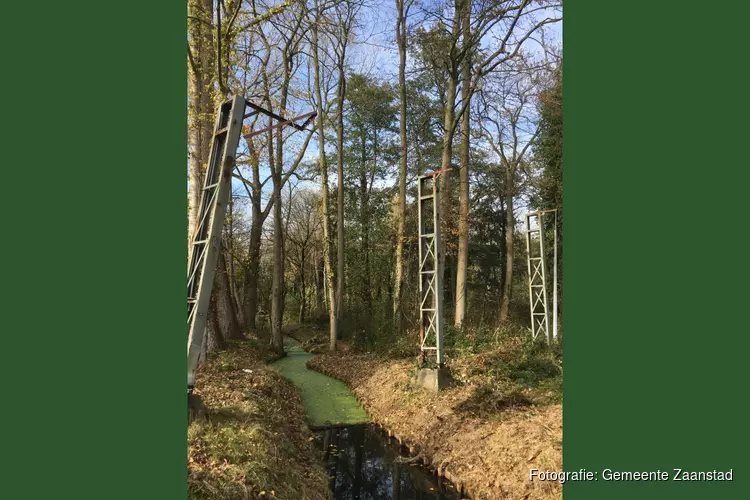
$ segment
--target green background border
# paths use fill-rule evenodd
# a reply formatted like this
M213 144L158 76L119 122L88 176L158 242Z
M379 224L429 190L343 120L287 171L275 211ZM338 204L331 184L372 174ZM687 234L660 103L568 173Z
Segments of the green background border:
M747 476L747 437L748 275L746 226L748 162L743 150L747 142L748 83L746 61L747 4L708 8L705 3L636 1L624 3L571 0L565 2L564 53L564 122L565 286L564 469L643 471L678 468L693 470L734 470L734 482L567 483L564 487L565 500L616 498L750 498Z
M16 1L4 6L2 35L4 140L3 145L3 282L2 409L2 498L186 499L185 291L186 250L186 4L182 2L130 2L115 4L85 1L33 4Z

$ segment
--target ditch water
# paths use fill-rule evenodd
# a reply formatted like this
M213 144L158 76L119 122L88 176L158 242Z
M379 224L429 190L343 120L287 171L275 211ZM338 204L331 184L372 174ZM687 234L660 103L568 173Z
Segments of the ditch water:
M315 443L323 452L330 480L329 486L335 500L458 500L462 498L453 484L437 476L432 472L415 463L400 463L397 459L409 457L395 439L390 438L382 431L370 424L362 424L316 431Z
M287 356L271 365L283 376L296 385L300 392L309 423L312 428L325 429L314 432L316 444L322 450L329 474L331 491L335 500L457 500L461 499L454 485L416 463L400 463L398 458L408 458L406 451L397 441L369 423L369 417L347 386L342 382L307 368L306 363L315 356L304 351L298 342L287 336L284 340Z

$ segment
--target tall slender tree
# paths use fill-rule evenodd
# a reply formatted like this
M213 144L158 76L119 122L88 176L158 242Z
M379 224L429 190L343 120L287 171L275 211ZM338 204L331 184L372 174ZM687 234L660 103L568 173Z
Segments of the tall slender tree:
M462 102L467 104L461 123L459 181L458 251L455 301L455 312L454 327L460 327L463 323L466 311L466 302L467 274L469 250L469 176L470 142L471 59L472 49L468 48L461 64L461 90ZM471 29L470 25L471 7L471 0L464 0L461 23L462 38L465 46L471 46Z
M399 188L397 208L396 233L395 267L394 274L393 311L394 325L399 332L404 329L404 316L402 310L402 294L404 278L404 249L406 206L406 185L408 160L407 123L406 63L407 47L407 21L409 10L413 3L409 0L396 0L397 13L396 34L399 56L398 74L399 90L399 123L400 143L399 172L398 176L399 182Z
M337 271L336 275L337 285L336 289L337 305L337 322L341 323L344 313L345 273L345 243L344 202L344 104L347 93L347 79L346 74L347 66L347 51L354 33L355 23L361 4L358 0L341 0L334 5L335 16L332 23L335 27L331 32L338 80L336 93L337 107L336 123L337 167L337 215L336 219L337 237Z
M323 20L323 14L320 0L314 0L315 14L312 24L312 47L314 78L314 91L318 114L317 122L318 130L319 162L319 169L321 177L321 209L324 222L323 255L325 278L329 299L330 350L336 350L338 335L338 326L337 313L338 303L334 287L334 280L331 253L332 240L330 218L328 174L328 168L326 160L325 133L326 118L327 114L323 102L323 97L321 77L320 38L320 26Z
M509 75L498 76L489 88L483 94L481 125L483 136L498 159L503 173L503 184L505 199L506 225L506 242L505 246L506 260L499 320L502 324L508 320L511 295L515 250L515 197L519 194L521 175L528 164L528 154L539 133L538 122L535 115L535 95L538 90L535 83L524 69L522 64L518 64L515 71Z

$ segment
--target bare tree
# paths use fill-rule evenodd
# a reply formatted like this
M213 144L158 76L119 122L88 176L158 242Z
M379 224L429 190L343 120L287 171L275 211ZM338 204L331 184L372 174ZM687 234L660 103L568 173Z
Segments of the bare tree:
M453 141L456 129L464 114L468 112L471 99L484 77L491 74L503 64L516 58L524 44L536 31L548 24L557 22L562 19L555 15L560 4L554 1L511 0L476 4L478 9L473 11L468 0L451 0L449 14L441 7L427 14L436 21L433 39L438 44L431 52L431 64L442 69L447 79L444 101L443 132L441 169L451 168L453 152ZM462 252L461 276L457 277L457 293L456 300L465 301L466 264L468 257L468 228L464 224L461 244L464 248ZM439 212L439 218L442 222L450 211L449 176L440 176L441 189L444 194ZM460 183L460 199L465 200L464 214L460 214L465 221L468 216L468 159L459 174L466 181ZM462 100L457 104L457 92L460 84L467 88L462 89ZM477 53L475 65L470 66L468 58ZM455 305L463 316L465 303ZM438 248L439 255L445 256L445 248ZM482 42L486 42L488 48L482 49ZM441 275L443 271L442 266L437 270Z
M216 58L214 42L213 0L190 0L188 4L188 98L189 102L188 125L189 206L188 221L188 261L191 257L193 237L197 228L203 181L203 173L207 165L213 125L215 92L214 85L216 78L214 63ZM210 350L224 346L217 308L216 293L213 293L209 308L209 321L206 328L207 334L206 347ZM217 274L214 284L214 291L221 291L220 276Z
M267 138L258 135L254 138L246 138L247 156L244 162L250 169L250 178L245 177L240 169L236 170L234 176L242 181L251 204L251 225L247 260L244 271L243 296L243 315L246 329L251 330L256 329L256 318L258 311L258 279L260 268L262 232L264 223L273 207L275 198L271 196L263 207L263 189L271 178L270 174L264 178L261 177L261 154L266 145ZM247 44L243 54L244 60L243 78L250 81L250 85L243 81L243 93L248 96L258 94L262 97L267 90L272 52L267 39L263 40L264 50L260 51L255 42L259 36L263 26L259 26L249 34ZM259 115L255 115L253 120L247 128L251 131L258 122ZM257 72L250 75L252 63L257 63Z
M488 87L482 92L480 124L483 136L499 159L503 175L506 221L506 258L499 321L504 322L508 321L513 271L515 226L514 199L519 193L521 171L527 162L527 154L539 134L538 120L535 115L535 95L538 90L536 84L519 63L518 71L504 75L497 75Z
M244 338L238 319L238 315L235 309L235 303L232 295L229 275L227 269L227 263L224 255L225 251L223 249L219 254L217 266L217 281L213 291L216 296L216 304L218 308L219 323L223 337L228 340L239 340Z
M332 239L330 223L330 217L328 175L328 168L325 154L325 132L326 112L323 99L321 76L320 45L319 27L323 19L321 4L321 0L315 0L315 15L312 23L312 46L314 77L314 92L317 105L318 115L319 166L321 177L321 205L324 231L323 254L325 281L328 293L329 301L330 350L336 350L338 331L337 311L338 303L334 288L334 280L331 256L331 245Z
M529 119L534 98L531 78L522 77L523 46L547 25L556 21L556 0L441 0L425 3L408 0L396 0L395 39L398 49L398 98L384 75L371 76L379 69L375 44L358 24L367 0L189 0L189 229L192 235L208 156L216 105L231 93L239 94L286 118L308 111L311 104L319 114L313 130L301 131L294 127L272 128L242 142L234 175L244 186L235 195L249 201L231 214L242 219L242 224L231 223L218 266L209 324L214 344L241 337L243 329L254 329L262 311L269 310L270 345L282 352L282 323L285 305L298 304L301 322L318 306L328 308L331 349L336 349L344 319L371 334L366 322L383 317L402 333L412 319L405 310L415 294L415 247L406 233L413 220L407 211L408 177L417 171L456 168L456 173L439 176L444 199L438 210L448 243L438 250L452 276L446 276L447 300L455 299L454 326L462 326L474 308L475 287L467 297L470 233L484 259L487 237L477 232L477 219L503 222L491 249L493 277L481 300L493 300L502 290L501 320L507 321L512 278L515 205L530 192L524 184L534 134ZM300 170L307 147L316 132L319 196L292 189L289 180ZM489 193L473 181L485 174L503 189ZM248 126L254 131L275 124L264 115L257 115ZM470 194L482 197L491 208L471 204ZM396 99L400 116L397 145L394 125ZM353 66L370 67L368 76L350 71ZM387 104L389 121L384 126L385 109L374 105L381 100ZM393 174L396 186L380 186ZM495 153L496 161L484 156L483 148ZM376 84L360 85L359 76Z
M400 143L399 191L397 209L395 265L394 277L393 310L394 325L400 333L404 326L404 318L402 310L402 293L404 278L404 248L406 205L406 185L408 158L407 127L406 70L407 32L407 21L409 10L413 4L413 0L396 0L397 11L396 36L399 54L399 72L398 79L399 83Z
M337 285L336 289L337 305L337 321L340 325L343 318L344 310L345 264L344 215L344 103L346 99L346 78L347 50L354 31L356 18L362 4L354 0L341 0L334 5L335 16L332 20L330 34L333 40L334 63L336 67L338 79L336 96L337 102L336 130L337 150L337 216L336 220L337 234Z
M254 9L252 15L242 15L242 0L215 1L211 0L189 0L188 5L188 17L189 127L189 202L188 235L190 243L197 226L197 212L200 202L203 172L207 163L213 128L213 120L217 104L233 91L244 92L244 88L237 89L233 83L236 79L231 70L233 49L238 39L248 30L284 11L291 3L287 2L266 9L260 14ZM211 307L219 307L219 312L210 310L209 334L234 339L242 338L236 306L236 298L232 287L233 274L227 272L225 255L220 256ZM244 318L250 318L254 323L254 315L243 314ZM220 328L212 333L214 327Z
M192 237L196 229L202 187L203 171L208 158L213 111L212 106L212 88L213 48L212 0L189 0L188 5L188 94L189 107L188 120L189 137L188 146L189 180L189 193L188 242L192 244Z
M265 207L262 207L262 189L271 176L261 181L260 164L260 156L252 140L248 139L249 161L251 169L251 180L246 179L240 171L234 175L242 180L251 204L251 227L248 248L248 258L245 270L243 306L243 314L246 329L256 329L256 317L258 309L258 276L260 269L260 255L262 232L263 225L273 206L274 196L268 200Z
M287 248L286 255L288 260L296 270L298 287L299 309L298 319L300 323L305 321L307 312L308 270L311 265L314 247L322 225L322 219L317 209L320 205L320 198L319 194L310 190L302 190L290 195L291 200L287 208L287 218L288 226L285 239Z
M242 55L243 76L242 93L259 101L270 109L277 100L284 100L289 93L290 81L299 63L294 62L299 58L299 48L304 17L299 10L287 9L293 2L289 1L268 8L259 1L251 0L250 5L252 21L244 24L244 28L249 34L245 49ZM255 329L258 309L258 279L260 268L260 255L263 225L275 205L276 196L271 193L263 207L264 189L270 179L273 184L284 178L275 174L275 167L283 168L284 158L283 154L288 136L281 134L274 135L270 132L263 137L247 138L247 157L242 163L250 167L250 176L246 176L239 170L234 175L243 182L251 203L252 218L247 261L244 274L242 314L247 329ZM270 173L265 178L261 178L261 155L266 148ZM257 114L249 129L256 125L258 118ZM265 14L258 13L260 8L266 8ZM257 65L255 73L251 73L253 64ZM289 171L293 171L297 167L293 164ZM262 44L253 43L254 39ZM262 25L258 20L266 21Z
M469 243L469 170L470 148L470 107L467 108L463 115L461 125L460 150L458 240L458 248L455 301L455 310L454 327L460 327L464 320L466 309L466 291ZM464 56L461 72L461 82L462 102L469 103L471 98L470 88L471 82L471 56L472 52L469 48ZM471 0L464 0L461 24L463 43L466 47L471 44L470 18L472 4Z

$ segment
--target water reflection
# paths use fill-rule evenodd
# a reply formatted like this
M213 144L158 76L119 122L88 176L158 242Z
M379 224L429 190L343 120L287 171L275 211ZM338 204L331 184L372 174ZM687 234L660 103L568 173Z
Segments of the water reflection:
M457 500L461 498L452 484L444 480L440 480L432 473L415 464L401 463L397 460L400 456L398 443L390 439L380 431L368 425L359 425L316 432L316 443L322 448L330 477L330 487L335 500Z

